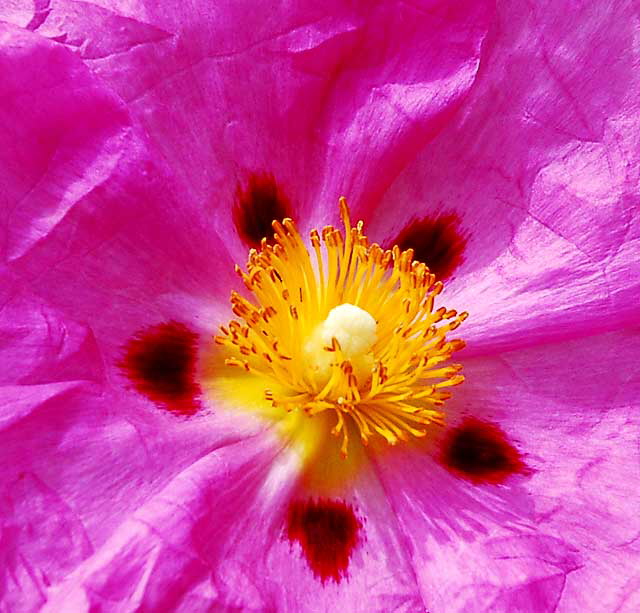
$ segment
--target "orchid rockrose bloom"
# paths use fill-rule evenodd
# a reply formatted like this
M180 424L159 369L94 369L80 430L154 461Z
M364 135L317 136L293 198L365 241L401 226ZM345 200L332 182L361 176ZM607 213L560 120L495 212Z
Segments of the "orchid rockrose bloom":
M355 429L364 446L376 434L392 446L411 437L424 437L430 425L445 423L441 407L450 395L447 389L462 382L461 364L447 364L453 352L465 346L461 340L447 341L446 334L456 329L468 315L441 307L434 311L434 302L444 287L423 263L412 261L413 250L401 252L398 246L386 251L376 244L369 246L361 223L352 228L345 199L340 204L344 233L330 226L311 232L310 239L316 258L312 259L291 218L274 224L276 245L271 247L264 238L260 251L251 251L247 273L240 271L244 284L256 297L256 305L234 291L231 298L233 313L243 321L232 320L214 340L228 349L233 357L225 358L225 365L240 367L254 376L246 385L258 384L279 419L288 413L312 417L328 413L336 419L330 433L341 438L340 455L348 457L349 432ZM311 444L322 443L321 432L310 433ZM246 387L240 380L229 390L230 394Z
M640 71L640 14L628 1L415 0L411 2L140 2L129 0L11 0L0 5L0 610L11 612L241 612L628 613L640 610L640 318Z

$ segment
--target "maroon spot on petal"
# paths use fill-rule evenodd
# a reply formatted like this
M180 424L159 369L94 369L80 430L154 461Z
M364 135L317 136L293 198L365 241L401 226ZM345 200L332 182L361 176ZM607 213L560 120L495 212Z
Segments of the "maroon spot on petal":
M291 204L271 174L252 174L248 180L246 186L239 185L237 189L232 214L233 221L242 240L250 246L257 248L263 238L271 239L274 233L271 223L275 220L281 221L287 217L291 217Z
M192 415L198 410L200 389L195 381L198 336L185 325L172 321L147 328L139 332L126 343L124 357L119 364L138 392L142 393L154 402L169 410L185 415Z
M444 466L456 474L476 484L501 484L510 476L517 473L525 474L529 472L523 461L520 452L508 441L504 432L493 424L474 418L467 418L458 426L449 431L445 436L442 446L441 460Z
M290 541L298 541L314 575L324 583L330 579L338 583L346 574L351 554L358 541L358 534L361 524L356 517L352 507L339 500L321 500L295 501L290 505L287 521L287 536Z
M449 278L462 262L466 241L459 229L459 218L454 214L447 214L432 218L426 218L411 221L399 234L394 241L390 241L388 246L398 245L402 251L410 248L414 250L414 259L426 264L437 279L443 280Z

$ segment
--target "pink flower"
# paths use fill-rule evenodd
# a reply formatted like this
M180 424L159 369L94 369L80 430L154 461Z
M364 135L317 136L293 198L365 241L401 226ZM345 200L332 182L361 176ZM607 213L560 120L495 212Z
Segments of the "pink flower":
M638 304L640 291L638 11L631 2L416 1L399 3L135 2L128 0L11 0L0 7L1 394L0 399L1 533L0 600L5 611L428 611L432 613L466 611L637 611L640 603ZM466 377L426 427L427 437L388 444L377 430L366 446L351 436L345 461L338 456L344 431L325 449L314 435L336 425L336 407L313 417L301 416L302 431L292 430L281 406L271 407L255 374L221 364L240 344L215 347L213 339L232 318L229 292L243 288L234 268L270 229L271 220L291 216L302 232L338 222L338 197L345 196L371 242L412 249L447 285L438 301L471 316L455 333L468 347L455 355ZM391 328L403 309L389 307L375 325ZM308 365L298 359L287 372L306 376Z

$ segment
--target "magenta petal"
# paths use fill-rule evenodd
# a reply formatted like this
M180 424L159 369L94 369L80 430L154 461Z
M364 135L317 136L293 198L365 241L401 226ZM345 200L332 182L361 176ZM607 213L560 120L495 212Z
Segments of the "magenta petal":
M19 281L8 274L0 274L0 363L4 364L0 372L0 384L20 383L29 385L61 381L102 381L103 371L98 346L92 333L87 327L66 319L60 312L32 295Z
M152 610L197 611L209 609L213 606L234 604L248 610L259 610L263 603L256 588L243 583L241 577L251 574L236 564L235 556L227 557L230 545L242 537L243 532L270 520L259 506L268 492L260 492L260 485L268 471L276 449L264 438L257 438L210 453L180 473L161 491L118 527L108 542L53 591L49 611L65 610L77 602L87 602L93 607L121 607L125 609L143 608ZM232 600L225 604L225 573L234 586ZM218 575L220 582L211 580L213 571ZM247 499L256 501L247 507Z
M611 334L472 360L465 362L466 381L449 404L450 423L466 415L498 424L517 447L530 469L527 475L514 475L503 484L471 482L458 473L438 464L439 455L435 449L432 461L425 452L402 450L376 460L377 470L394 506L398 509L399 525L410 542L422 592L431 595L430 604L434 611L496 610L553 611L560 601L570 610L590 607L589 600L594 595L586 587L598 574L598 610L614 610L625 601L629 569L640 560L637 538L640 528L638 513L640 473L629 468L637 465L640 422L637 417L639 338L635 332Z
M333 496L315 501L332 501L335 506L352 509L358 525L355 545L343 575L337 580L324 576L313 563L313 557L298 539L290 539L287 533L270 550L268 577L271 581L264 587L271 591L270 585L278 585L279 589L273 593L278 610L285 610L288 605L293 610L309 610L314 606L320 610L332 610L343 607L347 610L391 611L396 610L423 611L427 601L419 589L406 541L397 524L397 510L389 502L388 495L368 466L363 466L358 478L342 494L334 492ZM288 511L299 502L308 501L313 492L297 491L292 496ZM330 544L325 541L318 544L319 548Z
M134 15L129 16L125 3L104 1L99 4L90 2L79 4L75 1L57 1L51 5L34 13L29 29L37 31L41 36L60 41L79 54L85 60L99 60L127 52L134 47L157 43L172 37L171 32L159 28Z
M300 465L295 457L278 449L271 437L260 436L212 452L186 469L117 528L111 538L62 582L51 589L47 611L65 610L81 602L93 607L182 611L198 611L239 609L245 611L284 610L307 611L312 601L319 610L331 610L341 602L349 611L364 605L367 610L421 610L424 606L416 587L414 575L396 533L393 515L374 479L359 485L349 498L364 523L346 578L339 582L322 582L309 567L297 544L288 541L284 532L286 509L291 499L300 494L293 489Z
M338 196L345 194L357 206L376 201L417 150L436 135L472 85L478 68L480 49L492 12L491 2L475 0L390 5L342 4L289 6L263 2L222 4L212 11L207 3L192 6L188 12L180 2L167 2L141 10L129 4L107 3L109 10L92 6L80 12L75 2L60 0L50 7L45 20L33 23L36 32L63 42L78 52L117 93L148 132L155 150L171 167L184 198L223 212L231 205L238 183L244 185L251 173L273 173L294 206L294 217L312 223L308 213L320 205L328 208L319 215L325 219L335 211ZM222 212L217 223L222 235L229 236L238 258L246 248L236 241L230 217ZM374 123L380 126L363 141L362 135Z
M146 412L141 403L134 404L120 393L111 395L90 385L74 382L0 387L0 426L2 437L0 449L0 490L11 504L0 503L0 523L3 527L3 554L14 556L13 538L20 554L7 560L9 594L2 602L17 603L11 610L30 610L31 603L44 603L46 590L53 584L64 580L90 552L85 541L65 536L67 530L84 534L93 547L99 548L134 513L178 474L218 447L231 444L254 433L248 427L244 433L235 422L214 417L178 422L160 412ZM33 475L45 492L55 492L55 499L42 501L48 515L39 512L39 492L15 486L23 474ZM26 509L17 513L13 508ZM31 522L39 528L30 528Z
M2 602L12 610L37 610L45 600L48 587L62 579L91 552L87 542L99 547L126 518L178 473L215 447L227 445L254 433L259 425L231 417L208 415L183 421L154 407L134 393L117 386L106 387L100 352L91 333L76 322L65 320L59 312L30 295L7 274L3 277L0 316L0 356L4 357L0 384L0 492L0 521L3 544Z
M557 338L593 333L637 320L635 305L639 299L638 158L640 135L636 104L639 94L636 7L629 3L521 2L499 2L497 16L483 49L480 70L474 86L458 114L410 164L379 203L374 202L366 217L371 239L384 243L398 237L412 222L456 215L466 245L448 288L447 303L472 313L464 328L471 350L494 351Z
M134 125L122 101L69 50L36 35L4 25L0 44L0 61L11 78L1 83L0 112L5 130L0 164L2 239L0 248L14 271L29 281L29 287L74 319L89 321L100 344L120 344L139 327L165 319L210 320L223 306L234 282L233 265L215 232L212 211L177 197L166 169L150 155L143 132Z
M430 2L422 7L398 5L390 12L385 5L371 11L368 6L361 39L351 45L350 61L341 64L331 89L323 134L330 156L325 168L319 199L331 209L331 202L337 192L347 197L352 204L355 216L375 205L403 167L446 126L452 114L474 83L479 64L480 49L492 16L491 3L467 1L458 3ZM319 58L311 56L315 66Z
M516 484L500 487L471 485L446 471L422 452L399 450L398 454L376 462L379 475L392 505L397 511L399 528L407 539L419 585L429 610L460 612L470 610L513 610L550 612L561 595L567 576L583 563L580 551L561 535L557 537L535 526L532 506L524 489Z
M76 203L103 183L112 173L121 154L121 141L125 134L127 117L125 107L92 77L82 64L61 47L17 29L2 27L1 34L0 70L4 75L0 111L2 123L11 129L2 149L3 225L7 232L3 256L10 261L21 257L56 226Z
M532 472L526 483L542 527L556 532L586 550L614 548L617 544L632 541L640 530L640 520L635 512L639 498L640 473L625 468L637 463L640 425L636 409L640 383L638 368L640 361L640 339L636 329L502 354L491 359L485 357L466 361L467 382L460 389L454 405L458 410L495 421L516 440Z
M52 490L31 473L21 473L15 480L7 485L0 498L0 516L2 520L2 546L0 556L0 599L4 608L11 611L36 612L47 600L46 592L49 587L59 581L93 550L85 532L82 523L75 512Z

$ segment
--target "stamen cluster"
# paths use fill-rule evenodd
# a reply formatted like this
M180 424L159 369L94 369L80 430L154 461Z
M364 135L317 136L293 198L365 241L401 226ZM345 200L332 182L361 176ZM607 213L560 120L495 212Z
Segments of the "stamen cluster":
M234 314L239 318L222 327L216 342L228 348L233 356L225 360L227 365L239 367L274 383L265 387L265 399L286 411L300 410L311 417L332 410L337 418L331 434L342 436L341 453L346 456L350 432L356 430L365 445L375 433L392 445L411 436L424 437L430 424L443 422L442 404L451 396L448 388L463 382L460 364L446 364L454 352L464 347L464 340L446 340L447 333L456 329L468 315L441 307L433 311L435 299L444 288L424 263L413 261L413 250L383 249L377 244L369 244L361 221L352 227L346 202L341 198L340 211L345 233L331 226L310 233L313 258L291 219L273 223L275 244L263 240L259 250L251 249L246 271L235 268L256 300L255 304L234 291L231 297ZM331 356L329 375L319 379L309 365L304 345L333 308L344 303L355 305L371 314L377 322L377 338L371 350L373 357L371 372L357 374L335 338L321 349Z

